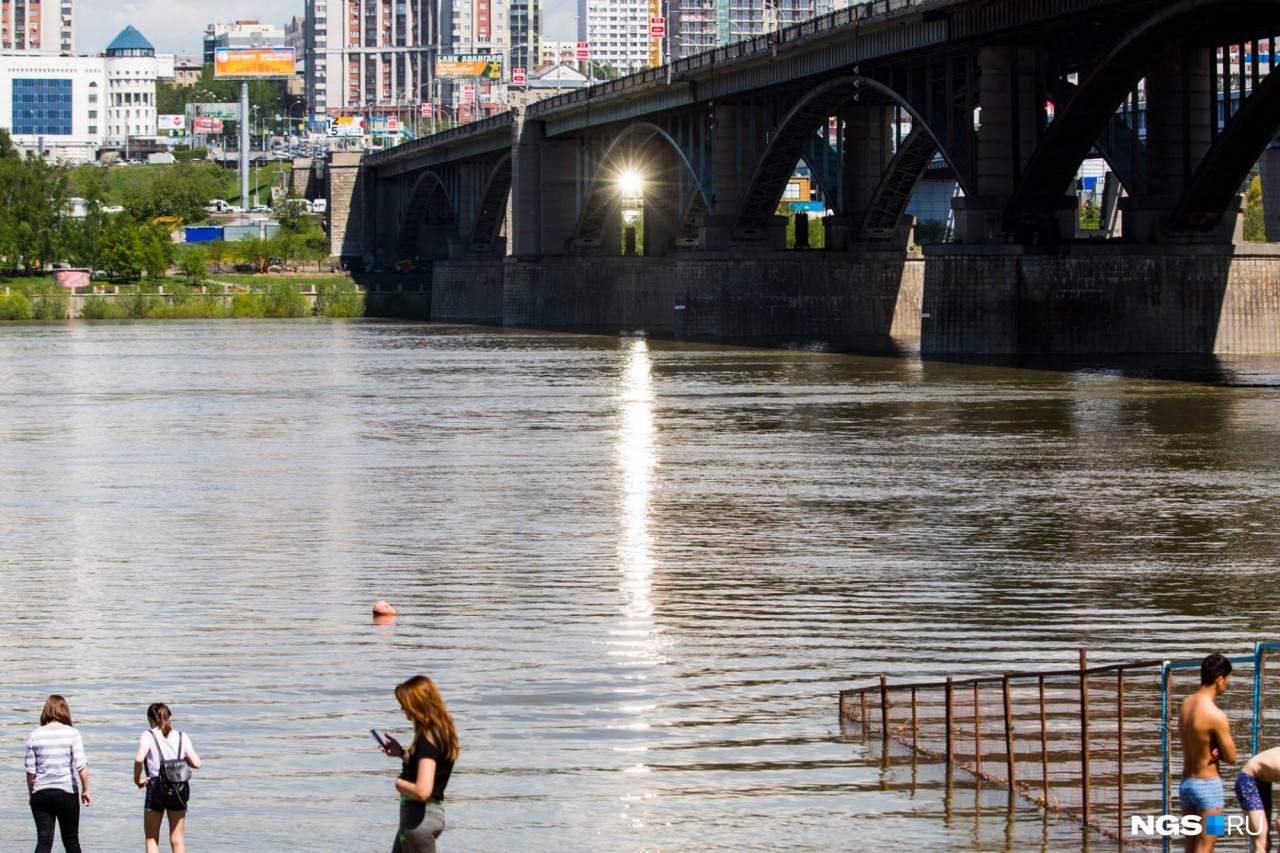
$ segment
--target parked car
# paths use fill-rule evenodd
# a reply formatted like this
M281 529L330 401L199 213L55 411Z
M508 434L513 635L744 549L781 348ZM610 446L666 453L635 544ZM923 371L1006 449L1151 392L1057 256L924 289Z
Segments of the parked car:
M124 209L121 205L109 205L101 208L103 213L114 214L123 213Z

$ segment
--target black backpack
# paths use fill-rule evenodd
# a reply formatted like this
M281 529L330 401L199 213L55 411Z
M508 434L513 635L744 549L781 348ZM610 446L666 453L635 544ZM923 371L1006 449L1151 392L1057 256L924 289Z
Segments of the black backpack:
M190 787L191 769L184 757L182 746L182 733L179 732L179 741L176 759L165 759L161 743L153 730L151 734L156 745L159 773L152 781L152 804L168 810L185 810L190 797Z

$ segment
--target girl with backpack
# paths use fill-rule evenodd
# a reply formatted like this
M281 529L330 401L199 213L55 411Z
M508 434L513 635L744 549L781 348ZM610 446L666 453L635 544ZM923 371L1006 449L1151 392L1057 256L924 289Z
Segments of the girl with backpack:
M403 712L414 728L414 740L407 750L392 737L384 735L380 740L382 752L403 759L402 772L394 784L400 798L400 825L391 853L436 853L435 839L443 832L445 822L442 801L459 749L456 731L451 717L434 683L427 676L418 675L395 687L395 695Z
M26 743L25 767L30 806L37 828L36 853L49 853L53 849L55 825L60 831L62 842L67 853L81 853L78 833L81 802L87 809L91 802L88 773L81 734L73 725L67 701L61 695L49 695L40 717L40 727L33 731ZM80 784L78 795L76 788L77 776Z
M135 785L146 790L144 805L144 825L147 853L158 853L160 829L166 812L169 818L170 842L173 853L185 853L184 832L189 786L186 782L190 769L199 769L201 762L188 737L172 728L170 710L164 703L155 703L148 708L147 717L152 728L141 736L134 764Z

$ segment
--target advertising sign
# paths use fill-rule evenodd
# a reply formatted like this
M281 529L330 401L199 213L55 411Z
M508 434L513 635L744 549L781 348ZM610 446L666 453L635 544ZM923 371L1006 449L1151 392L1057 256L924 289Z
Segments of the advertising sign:
M474 84L464 84L462 87L462 96L464 101L475 101L476 87Z
M193 129L196 133L215 134L223 133L223 119L214 117L199 116L194 118L193 123Z
M386 128L388 132L395 133L399 131L399 118L393 115L387 117Z
M441 55L435 65L436 76L446 78L480 78L498 80L502 77L502 66L500 54L456 54L454 55Z
M590 55L590 46L589 42L577 42L576 44L575 57L578 62L585 62L589 61Z
M295 54L293 48L217 48L214 52L214 73L217 78L231 77L238 78L288 77L295 74Z
M158 129L162 131L167 130L185 130L185 116L180 114L162 114L158 116Z
M425 102L421 104L420 109L421 117L426 118L430 117L432 113L432 106L431 102Z
M662 40L665 35L665 19L663 15L661 0L648 0L649 30L648 53L648 64L650 68L659 67L662 63Z
M66 288L73 289L79 287L86 287L91 284L90 277L91 273L89 269L72 268L74 269L59 269L54 271L55 281L58 285Z
M328 123L327 134L332 137L363 137L365 129L363 116L331 116Z
M512 68L512 83L515 85L526 85L526 69L521 67Z
M239 113L238 109L239 105L233 102L222 102L220 103L202 103L191 105L196 116L212 117L230 121L237 120Z

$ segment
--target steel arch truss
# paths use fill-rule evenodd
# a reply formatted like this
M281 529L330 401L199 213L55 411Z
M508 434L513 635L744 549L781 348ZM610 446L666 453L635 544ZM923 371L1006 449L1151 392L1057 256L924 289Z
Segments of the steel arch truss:
M574 240L576 245L590 247L602 245L611 214L620 204L619 182L625 172L633 171L649 180L656 176L665 178L660 185L673 192L674 197L661 199L681 214L676 229L676 246L688 246L690 239L696 240L696 218L714 212L712 198L704 187L711 159L706 147L708 135L686 122L676 122L684 129L672 128L683 138L684 144L664 128L646 121L630 125L610 137L597 137L584 143L579 160L580 185L585 184ZM707 121L699 116L694 124L707 125ZM663 162L670 156L670 164Z
M507 206L511 188L512 172L512 157L508 154L500 158L490 174L477 208L474 224L471 232L470 251L477 254L490 254L495 252L500 244L500 236L506 216Z
M422 173L413 184L406 204L402 209L399 238L397 242L398 257L428 260L440 260L448 257L448 241L459 234L457 201L458 195L458 173L448 167Z
M799 160L806 161L829 198L837 199L836 209L847 215L852 200L842 198L843 173L856 165L850 162L851 150L837 135L834 150L825 129L831 118L852 106L892 106L899 115L898 127L909 122L913 130L894 139L895 154L881 178L869 210L856 212L874 220L878 230L892 215L895 225L935 155L941 153L967 192L971 185L968 152L971 148L972 120L966 130L963 113L972 99L964 93L970 60L949 56L886 73L911 91L904 95L882 81L861 74L846 75L812 89L784 115L770 139L745 193L736 219L739 227L763 227L775 214L783 191ZM827 156L831 149L838 155L833 159Z
M1169 52L1183 48L1212 46L1216 37L1223 46L1265 40L1280 27L1280 0L1247 0L1226 4L1212 0L1176 0L1133 26L1092 62L1076 87L1059 80L1052 85L1063 103L1055 103L1055 116L1019 180L1005 212L1005 229L1016 234L1034 230L1062 203L1081 164L1095 148L1106 158L1132 196L1146 194L1149 145L1140 142L1137 126L1139 84ZM1214 143L1201 162L1188 164L1188 181L1170 221L1173 230L1209 230L1217 225L1242 181L1280 125L1280 82L1260 75L1256 59L1251 68L1253 85L1246 95L1244 81L1234 100L1224 59L1224 74L1210 86L1211 112L1226 124L1212 127ZM1216 85L1226 80L1225 95Z

